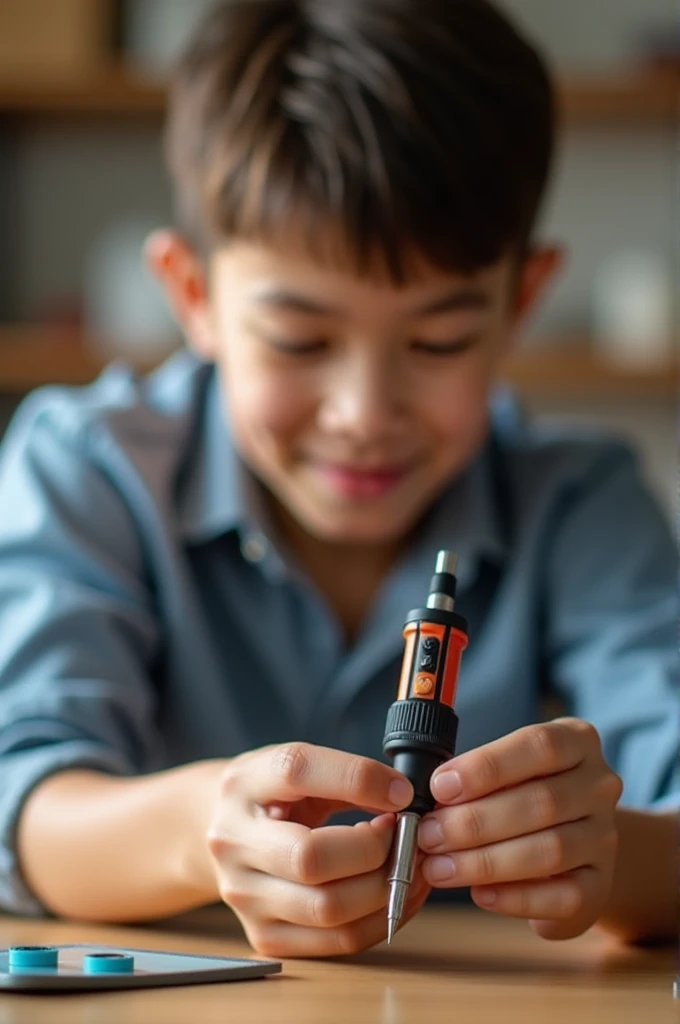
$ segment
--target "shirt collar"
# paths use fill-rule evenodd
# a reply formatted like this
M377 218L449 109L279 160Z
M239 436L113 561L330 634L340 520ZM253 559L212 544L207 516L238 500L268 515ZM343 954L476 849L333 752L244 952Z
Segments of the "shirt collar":
M491 402L491 430L485 446L470 466L446 488L428 515L419 533L413 554L417 563L421 556L431 561L439 549L455 550L459 558L458 577L461 587L469 584L480 557L502 562L508 551L507 523L508 513L503 488L498 486L501 460L497 457L500 437L517 416L516 406L507 393L498 392ZM217 375L213 370L204 384L206 391L199 421L196 426L197 445L190 453L186 476L181 492L180 525L183 537L191 543L205 543L232 530L255 530L264 519L255 487L231 440L226 412L222 399Z
M183 538L191 543L206 543L221 535L244 526L249 517L246 476L246 471L231 440L217 375L213 368L203 383L204 391L199 398L199 414L194 430L195 444L189 448L185 474L180 491L179 522Z
M460 590L467 588L472 582L482 559L501 565L507 556L509 547L506 525L506 508L498 482L497 438L492 432L481 452L469 467L445 489L424 523L417 542L416 562L420 563L421 555L434 572L434 563L438 550L450 550L459 557L456 573Z

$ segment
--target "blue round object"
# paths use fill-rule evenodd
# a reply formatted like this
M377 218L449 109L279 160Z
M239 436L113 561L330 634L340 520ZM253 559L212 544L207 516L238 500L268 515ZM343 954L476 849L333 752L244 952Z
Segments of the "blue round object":
M86 974L130 974L134 973L134 956L123 954L104 953L86 954L83 959L83 969Z
M9 951L9 968L23 969L37 968L41 969L56 968L58 964L58 949L51 947L12 947Z

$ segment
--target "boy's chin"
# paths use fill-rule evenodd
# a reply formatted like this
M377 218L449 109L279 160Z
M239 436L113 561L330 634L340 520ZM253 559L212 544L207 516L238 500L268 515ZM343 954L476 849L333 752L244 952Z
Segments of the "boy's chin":
M331 517L319 516L304 517L302 521L308 532L319 540L330 545L363 546L369 547L397 545L405 539L413 529L417 516L390 515L383 512L381 514Z

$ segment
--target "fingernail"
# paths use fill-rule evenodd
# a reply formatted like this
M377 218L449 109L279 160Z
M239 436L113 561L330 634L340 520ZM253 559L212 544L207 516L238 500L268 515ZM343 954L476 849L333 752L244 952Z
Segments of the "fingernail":
M388 793L390 802L396 807L401 809L409 805L413 797L413 790L411 784L407 781L403 779L395 779L390 784Z
M429 859L426 863L425 874L430 880L438 882L447 880L451 878L455 875L455 866L451 857L447 856L436 856Z
M460 774L456 771L443 771L432 779L432 790L436 799L442 802L448 802L453 800L460 796L463 788Z
M419 844L426 849L433 849L439 846L443 840L443 834L441 825L436 818L430 818L423 821L420 826L419 831Z

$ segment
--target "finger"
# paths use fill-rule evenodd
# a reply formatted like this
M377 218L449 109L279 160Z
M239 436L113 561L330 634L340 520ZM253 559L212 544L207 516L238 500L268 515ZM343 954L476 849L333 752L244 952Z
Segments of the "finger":
M381 869L370 873L320 885L304 885L252 871L237 876L238 892L223 894L223 899L234 909L252 918L273 919L286 923L315 928L328 929L337 928L362 919L386 907L388 894L385 870Z
M298 800L300 801L287 802L279 801L268 804L262 808L269 817L279 820L293 820L310 828L319 827L335 814L350 809L349 805L339 801L334 802L311 799Z
M277 802L268 805L263 809L270 818L281 821L289 820L291 812L292 805L288 803L281 803Z
M287 813L278 816L287 820L292 820L311 828L315 828L325 824L334 815L349 811L357 811L354 806L345 802L339 801L332 802L313 798L306 799L283 804L273 805L287 808ZM379 809L369 808L361 809L377 815L382 813Z
M605 804L613 809L619 792L619 781L613 773L597 773L588 765L581 765L571 771L531 781L468 803L443 807L422 819L419 830L419 846L429 853L463 851L493 844L516 837L541 831L560 824L578 821L594 813Z
M354 955L382 942L387 936L387 916L385 907L361 919L337 928L313 928L272 920L260 921L255 924L244 923L246 934L253 948L261 955L280 958L308 958L344 956ZM415 879L404 910L402 927L416 914L429 894L429 888L422 878Z
M266 874L306 885L315 885L376 871L384 865L392 843L394 818L390 815L351 826L329 826L312 830L293 822L273 820L267 817L254 818L243 815L229 821L229 834L213 831L209 840L210 851L219 863L233 863L235 848L238 847L237 859L239 864Z
M472 900L481 908L511 917L535 920L543 932L549 931L552 938L568 938L581 933L596 920L606 897L608 886L602 872L594 867L584 867L548 880L508 884L491 887L473 887L471 891Z
M372 759L303 743L291 743L262 751L260 757L251 763L251 772L246 780L247 792L251 800L261 805L313 797L380 812L399 810L407 806L413 798L413 788L408 780L386 765Z
M535 778L549 776L575 768L600 747L598 734L590 724L577 719L562 719L540 724L529 726L450 760L436 770L432 777L431 790L436 800L443 804L467 802Z
M459 852L451 856L438 854L425 859L422 869L424 876L434 886L441 888L495 884L549 877L596 863L608 855L609 834L596 819L589 818L579 822L570 823L536 833L473 850Z

